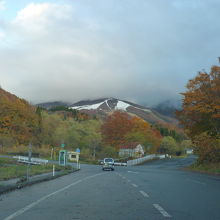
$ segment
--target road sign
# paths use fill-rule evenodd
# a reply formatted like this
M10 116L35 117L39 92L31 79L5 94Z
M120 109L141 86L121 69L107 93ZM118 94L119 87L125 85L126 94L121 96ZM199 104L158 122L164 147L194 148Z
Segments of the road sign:
M65 147L65 144L63 142L60 147L63 148Z
M80 149L78 148L77 147L76 152L80 153Z

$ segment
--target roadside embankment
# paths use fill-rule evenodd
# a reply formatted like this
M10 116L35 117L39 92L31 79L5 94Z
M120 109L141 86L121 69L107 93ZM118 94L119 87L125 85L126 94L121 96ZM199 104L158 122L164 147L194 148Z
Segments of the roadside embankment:
M15 159L13 158L3 157L5 158L0 158L0 194L9 191L20 188L40 182L50 180L79 170L70 165L66 166L60 166L57 164L46 164L30 165L19 162Z
M219 175L220 175L220 163L208 163L200 164L194 163L196 164L193 164L183 169L190 171L202 173L206 174Z

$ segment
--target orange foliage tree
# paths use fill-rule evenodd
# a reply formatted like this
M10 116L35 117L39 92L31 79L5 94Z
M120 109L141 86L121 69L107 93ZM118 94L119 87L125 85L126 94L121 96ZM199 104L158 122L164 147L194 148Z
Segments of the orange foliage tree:
M101 129L104 142L106 144L114 146L118 146L124 143L126 134L133 128L132 117L127 114L128 113L117 111L116 111L111 115L109 116L102 126L102 129Z
M102 126L102 134L105 145L106 144L118 147L121 145L131 143L139 143L145 145L146 147L149 146L153 149L155 150L155 148L159 147L162 138L159 131L151 127L151 125L147 122L137 117L132 117L128 114L124 112L117 111L113 113L113 114L109 116Z
M2 89L0 89L0 133L1 137L9 137L13 139L14 143L23 144L27 143L34 140L35 139L36 131L36 130L39 125L39 120L37 115L35 112L35 108L30 105L24 100L17 97L7 92Z
M206 143L206 146L204 146L204 141L202 141L201 135L205 136L217 141L220 137L220 66L212 66L210 73L203 72L199 72L197 76L193 79L188 81L187 87L187 91L181 94L185 97L183 99L182 110L177 111L177 115L186 132L188 136L192 138L196 144L198 153L203 162L208 158L208 152L214 151L213 144ZM219 147L217 151L220 151L220 147Z
M149 148L150 151L152 151L156 152L161 143L162 137L159 131L151 126L149 123L137 117L133 117L132 119L133 127L131 131L127 134L127 140L133 142L137 142Z

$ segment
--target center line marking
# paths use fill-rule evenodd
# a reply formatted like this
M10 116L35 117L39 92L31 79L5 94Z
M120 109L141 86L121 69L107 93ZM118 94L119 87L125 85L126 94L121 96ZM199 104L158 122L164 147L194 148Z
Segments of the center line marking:
M171 214L170 216L159 204L153 204L153 205L164 217L171 218Z
M126 171L130 173L138 174L139 172L130 171Z
M149 199L149 196L146 192L142 191L138 191L145 197L148 197Z
M132 184L133 187L139 187L135 184Z
M203 185L206 185L206 183L194 180L190 179L186 179L189 181Z

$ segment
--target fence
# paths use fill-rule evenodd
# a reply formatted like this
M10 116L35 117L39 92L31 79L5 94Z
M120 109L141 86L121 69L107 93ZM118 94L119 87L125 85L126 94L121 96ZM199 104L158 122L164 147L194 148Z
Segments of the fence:
M150 155L148 155L144 157L140 158L139 158L132 160L127 161L127 166L130 166L140 164L149 160L160 158L158 159L163 159L167 156L163 155L160 155L152 154Z

